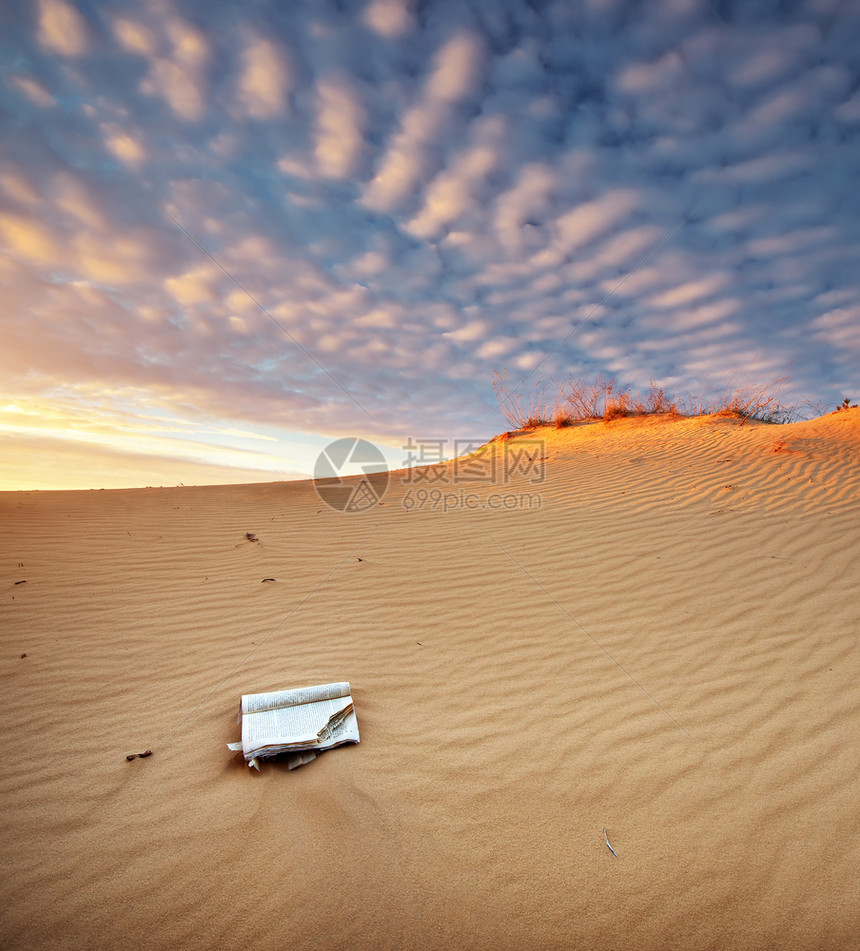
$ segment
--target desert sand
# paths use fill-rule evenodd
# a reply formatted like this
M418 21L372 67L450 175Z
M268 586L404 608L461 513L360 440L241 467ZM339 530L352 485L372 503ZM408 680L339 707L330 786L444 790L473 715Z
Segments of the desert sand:
M0 493L3 721L0 945L5 949L338 949L850 949L860 941L860 591L860 410L778 427L721 418L623 420L517 434L492 443L494 477L453 462L432 473L393 473L383 503L357 515L340 513L322 503L311 482L94 491ZM225 747L238 737L236 714L240 694L339 680L351 682L362 740L291 772L276 762L255 773Z

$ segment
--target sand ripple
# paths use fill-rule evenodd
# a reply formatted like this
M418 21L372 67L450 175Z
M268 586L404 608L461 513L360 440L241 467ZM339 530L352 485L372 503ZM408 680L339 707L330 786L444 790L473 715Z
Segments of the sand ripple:
M858 586L860 483L858 413L782 427L742 426L731 420L634 421L533 434L545 440L545 480L447 481L448 503L404 508L411 485L395 474L384 505L352 518L325 508L309 483L68 493L0 494L4 547L0 578L5 715L0 802L4 819L1 945L9 949L327 948L408 949L846 949L860 934L857 723L860 710ZM255 776L227 753L241 692L343 679L353 684L363 744L331 752L295 774L273 765ZM532 503L499 509L490 500L527 493ZM150 748L154 756L128 763L124 754Z

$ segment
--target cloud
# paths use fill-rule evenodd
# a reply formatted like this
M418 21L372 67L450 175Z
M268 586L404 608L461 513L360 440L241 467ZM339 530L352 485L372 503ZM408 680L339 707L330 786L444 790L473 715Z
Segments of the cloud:
M483 50L479 39L473 34L463 33L452 38L439 50L425 92L427 99L433 102L455 103L470 93L479 74Z
M483 183L501 162L500 145L507 128L507 122L499 115L475 122L473 129L475 144L454 158L447 167L430 182L425 194L423 206L417 215L405 225L405 230L418 239L434 238L444 228L456 221L462 214L478 200Z
M101 130L108 148L119 160L133 168L137 168L146 158L146 149L140 141L115 123L106 123L101 126Z
M363 19L366 25L383 37L390 39L395 39L409 30L413 23L412 4L407 0L372 0L365 8Z
M851 38L860 27L854 10L825 15L809 4L786 7L778 16L761 5L723 17L696 3L625 4L415 3L209 5L205 13L155 0L134 7L106 0L95 18L72 12L73 28L58 36L56 3L14 20L0 41L6 83L0 86L0 127L5 151L0 180L0 272L6 296L0 366L14 388L35 402L60 389L85 402L97 391L163 395L229 430L336 432L352 426L377 439L415 427L480 428L493 403L488 384L495 368L562 376L571 370L614 370L635 384L657 375L683 387L759 352L762 365L792 364L798 390L829 393L860 359L851 324L860 302L855 272L858 242L858 72Z
M122 414L122 424L118 426L116 410L104 401L102 393L89 394L87 418L81 419L74 404L81 394L63 393L53 404L30 403L26 408L11 404L0 406L0 489L49 489L58 487L58 471L68 473L62 488L76 489L185 484L227 484L239 481L269 481L309 476L311 459L296 460L286 455L274 437L237 430L200 430L200 421L186 421L173 415L157 419L143 406ZM269 451L254 447L262 440L270 442Z
M0 214L0 230L9 253L30 263L38 265L50 265L59 259L59 250L50 229L41 224L37 219L25 215L9 214Z
M127 226L113 221L106 203L108 197L81 176L67 171L45 180L42 200L38 203L41 214L16 212L0 214L0 232L8 252L16 258L36 268L53 270L64 274L66 280L78 279L113 285L127 285L145 280L166 257L158 248L158 240L149 229L140 225Z
M834 108L834 116L838 119L848 124L855 124L860 123L860 91L858 91Z
M794 24L781 27L775 26L765 34L758 35L745 54L741 54L737 67L727 73L728 80L739 87L750 88L767 86L793 75L799 64L809 60L814 62L815 54L820 42L820 36L816 28L810 24Z
M642 301L643 308L673 309L700 302L715 295L731 284L731 277L727 274L714 274L702 279L688 282L684 282Z
M530 163L521 169L515 185L497 197L495 204L494 223L496 234L501 245L512 254L520 253L533 243L528 232L537 228L551 216L553 198L559 189L557 171L544 163Z
M837 308L819 315L810 324L811 331L818 339L855 351L860 349L860 307L855 306L845 308Z
M437 52L430 75L426 81L422 97L404 116L401 127L383 155L376 174L364 191L363 202L368 208L378 212L392 211L411 192L427 173L432 163L432 149L455 105L472 91L481 69L482 45L475 35L463 32L453 37Z
M553 224L556 233L555 248L566 255L592 242L629 218L639 201L639 195L632 189L615 189L598 198L575 207L558 217Z
M113 26L114 34L125 51L147 57L154 57L156 53L156 42L153 32L139 22L123 17L114 19Z
M107 244L92 233L83 233L74 238L72 245L75 253L78 272L83 278L97 283L115 286L137 283L146 279L152 273L151 266L154 257L150 236L142 231L117 234Z
M39 0L38 42L48 51L69 57L78 57L85 53L88 47L88 32L85 20L75 8L64 0Z
M68 232L80 234L80 226L103 233L109 226L102 195L87 179L70 171L57 173L50 181L46 197L51 198L54 212L62 212L70 225Z
M638 96L654 96L668 90L686 78L687 68L683 59L676 50L670 50L657 60L649 62L637 62L623 69L618 75L616 80L618 88L623 92L634 93Z
M0 173L0 186L3 190L10 205L31 206L38 204L41 199L38 191L20 169L9 166Z
M148 94L162 96L177 116L183 119L193 121L202 118L205 108L204 94L200 87L199 77L186 67L172 61L165 59L154 62L149 77L141 87Z
M146 94L163 98L178 118L187 121L199 121L207 109L206 94L207 90L206 71L210 57L210 47L203 32L190 23L174 15L169 15L162 25L160 41L156 44L139 26L136 33L125 21L120 21L121 41L134 52L148 57L150 61L149 75L142 81L140 89ZM159 55L152 48L169 50L169 55Z
M291 71L285 51L273 42L260 36L248 39L243 50L241 71L238 80L237 98L241 108L248 116L257 119L271 118L282 114L287 108Z
M212 302L218 299L213 283L216 275L213 267L205 265L195 270L179 276L167 278L164 283L165 289L174 300L181 305L188 305ZM235 309L237 305L243 306L248 297L241 292L234 292L228 305Z
M704 184L765 184L796 176L811 171L810 165L812 158L804 149L776 154L760 155L754 158L714 168L710 167L702 169L694 173L696 179Z
M45 88L37 80L24 76L13 76L12 82L30 101L41 107L47 108L55 105L55 100Z
M365 111L356 93L344 76L327 76L320 79L317 88L318 109L316 123L316 143L314 153L322 174L329 178L345 178L354 172L364 146L363 130L366 120Z

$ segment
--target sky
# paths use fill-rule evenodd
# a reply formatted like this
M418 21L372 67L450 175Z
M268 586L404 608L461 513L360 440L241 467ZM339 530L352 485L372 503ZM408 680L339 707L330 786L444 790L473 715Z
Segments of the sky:
M649 0L280 0L173 2L166 0L7 0L0 8L0 489L79 488L271 481L309 476L320 451L335 437L363 437L380 446L393 468L417 459L407 445L451 455L457 440L483 442L509 427L493 396L493 374L506 371L511 390L528 394L576 376L603 372L636 389L654 380L674 393L699 392L733 381L783 381L782 398L827 411L855 392L860 342L860 7L856 0Z

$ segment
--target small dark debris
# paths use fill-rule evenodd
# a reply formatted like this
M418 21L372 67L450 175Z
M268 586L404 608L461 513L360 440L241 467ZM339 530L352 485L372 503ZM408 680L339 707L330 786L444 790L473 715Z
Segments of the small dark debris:
M245 535L246 539L252 542L257 542L258 540L257 536L251 532L246 532Z
M131 761L137 758L144 758L148 757L152 755L152 750L146 750L146 751L139 753L126 754L126 760Z
M274 582L277 580L274 578L265 578L263 579L262 579L261 583L268 582Z
M20 658L23 659L27 657L27 653L25 652L20 655Z
M357 561L360 562L364 561L364 559L360 557L357 557Z
M13 584L17 585L24 584L22 583L27 583L25 578L22 580L17 581Z

